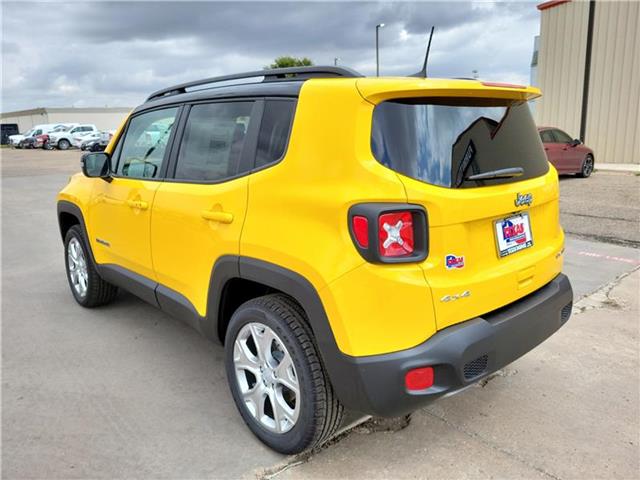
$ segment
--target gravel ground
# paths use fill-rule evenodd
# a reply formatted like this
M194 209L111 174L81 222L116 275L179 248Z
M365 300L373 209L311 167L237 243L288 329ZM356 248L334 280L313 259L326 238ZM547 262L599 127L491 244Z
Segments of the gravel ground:
M593 240L619 244L640 248L640 175L612 172L596 172L589 178L585 179L574 177L561 177L560 183L561 193L561 222L566 233Z

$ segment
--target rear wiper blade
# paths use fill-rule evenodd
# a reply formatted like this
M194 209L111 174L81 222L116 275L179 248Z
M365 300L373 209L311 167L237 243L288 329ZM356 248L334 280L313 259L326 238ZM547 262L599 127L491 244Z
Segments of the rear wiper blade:
M473 181L495 179L503 179L517 177L522 176L524 172L523 168L519 167L513 167L509 168L499 169L491 171L475 174L465 177L465 181Z

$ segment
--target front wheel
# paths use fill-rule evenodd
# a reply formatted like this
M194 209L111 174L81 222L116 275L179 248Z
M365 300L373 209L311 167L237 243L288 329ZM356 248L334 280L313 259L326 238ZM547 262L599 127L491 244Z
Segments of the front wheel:
M272 449L285 454L295 454L322 443L331 437L340 425L343 414L343 408L334 393L316 349L303 310L286 295L274 294L250 300L239 307L230 321L225 340L225 363L229 385L236 405L246 424L258 438Z
M65 139L62 139L58 141L58 148L61 150L65 150L69 149L71 145L69 141Z
M586 178L590 176L594 169L594 161L593 156L589 155L587 155L584 160L582 166L581 171L577 175L583 178Z
M75 300L81 305L88 308L104 305L112 301L117 295L117 287L103 280L98 273L90 255L85 238L81 229L78 225L74 225L68 231L65 237L65 263L68 281Z

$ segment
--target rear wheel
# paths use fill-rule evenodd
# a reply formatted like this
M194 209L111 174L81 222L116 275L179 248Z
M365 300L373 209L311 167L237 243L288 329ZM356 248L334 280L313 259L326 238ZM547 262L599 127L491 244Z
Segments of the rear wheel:
M117 296L117 287L103 280L99 275L92 260L82 231L78 225L74 225L68 231L65 238L65 262L68 281L75 300L81 305L89 308L104 305L112 301Z
M287 296L276 294L253 299L240 306L231 319L226 335L225 362L228 380L235 403L246 424L259 439L274 450L287 454L297 453L322 443L331 437L340 424L343 414L343 408L334 393L318 354L302 309Z
M592 155L587 155L583 161L581 170L578 174L579 177L585 178L589 177L593 171L594 167L594 160Z
M71 145L69 141L65 139L62 139L58 141L58 148L61 150L65 150L69 149Z

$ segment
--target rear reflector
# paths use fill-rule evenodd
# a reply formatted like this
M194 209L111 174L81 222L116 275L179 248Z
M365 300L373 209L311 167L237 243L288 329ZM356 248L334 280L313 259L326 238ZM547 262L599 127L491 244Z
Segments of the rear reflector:
M364 248L368 248L369 244L368 225L368 219L363 216L352 216L352 229L356 240L360 247Z
M400 257L410 255L414 250L414 234L412 214L408 211L400 212L386 213L379 216L378 223L378 228L379 252L382 257Z
M423 367L409 370L405 376L405 385L408 391L415 391L424 390L432 386L434 382L434 376L433 367Z

